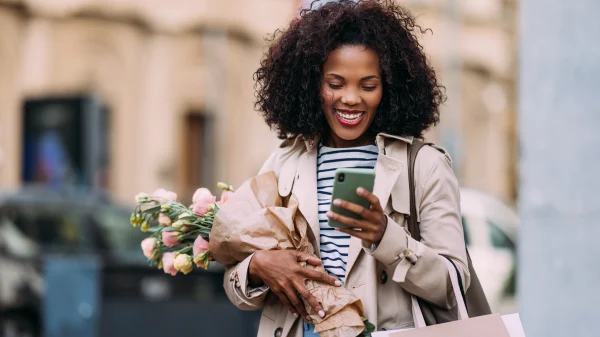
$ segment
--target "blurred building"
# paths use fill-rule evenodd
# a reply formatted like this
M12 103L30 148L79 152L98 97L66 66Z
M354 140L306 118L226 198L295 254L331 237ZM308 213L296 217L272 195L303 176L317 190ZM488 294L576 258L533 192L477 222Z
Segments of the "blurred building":
M121 201L130 202L131 196L140 191L149 191L158 186L174 189L188 198L195 187L224 180L236 185L255 172L278 142L253 107L253 75L265 47L264 36L285 25L297 12L302 0L153 1L141 0L0 0L0 183L1 187L15 187L28 182L56 183L73 181L108 189ZM423 35L425 47L448 90L449 99L442 114L442 123L428 137L451 150L461 183L509 200L515 198L516 156L515 81L516 73L515 0L401 0L417 14L424 27L434 30Z
M449 150L453 157L455 169L462 185L479 190L513 203L516 198L518 149L517 138L517 99L516 94L517 72L517 0L399 0L412 10L424 27L433 30L423 35L425 49L431 57L432 62L447 90L448 100L442 109L440 126L431 131L429 137Z
M263 50L265 34L285 24L292 17L294 2L281 0L178 1L112 0L81 1L75 0L1 0L0 5L0 116L2 126L0 145L4 153L0 174L0 186L16 186L25 181L47 181L49 176L107 188L122 200L128 201L134 193L163 186L189 196L193 187L219 180L238 183L257 170L277 142L253 108L253 74ZM72 117L69 111L86 110L103 110L102 118L90 121ZM29 130L24 123L26 110L31 110L28 120L39 119ZM97 157L108 154L100 164L87 156ZM98 134L93 140L87 139L89 129ZM69 134L75 127L84 130L77 135ZM99 114L85 111L83 119ZM94 154L85 150L96 146ZM29 139L37 140L27 146Z

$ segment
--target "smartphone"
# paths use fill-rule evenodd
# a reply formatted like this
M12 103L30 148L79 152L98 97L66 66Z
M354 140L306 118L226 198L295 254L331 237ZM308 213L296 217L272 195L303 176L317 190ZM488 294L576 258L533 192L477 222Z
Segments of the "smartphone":
M361 187L370 192L373 192L375 177L375 171L371 169L345 168L336 169L335 175L330 210L341 215L357 219L363 219L360 215L334 206L332 200L339 199L360 205L366 208L370 208L370 203L365 199L357 194L357 188ZM328 218L328 223L330 227L339 228L348 228L348 226Z

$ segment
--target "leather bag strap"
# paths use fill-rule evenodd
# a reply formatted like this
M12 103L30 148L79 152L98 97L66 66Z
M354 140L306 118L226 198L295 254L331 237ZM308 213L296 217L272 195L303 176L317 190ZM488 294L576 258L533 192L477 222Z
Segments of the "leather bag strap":
M426 145L431 145L431 143L426 143L419 140L415 139L412 144L408 144L407 154L408 164L407 162L408 170L409 187L410 195L410 214L407 220L408 224L408 229L411 234L411 237L417 241L420 241L421 237L420 234L416 205L415 180L414 173L415 175L415 164L417 155L420 150Z

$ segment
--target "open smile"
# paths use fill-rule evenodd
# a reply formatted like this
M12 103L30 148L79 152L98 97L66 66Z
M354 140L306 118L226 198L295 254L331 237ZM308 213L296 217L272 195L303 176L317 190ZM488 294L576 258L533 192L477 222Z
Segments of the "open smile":
M362 120L365 114L365 111L339 109L333 108L333 111L336 116L338 120L342 125L349 126L355 126L359 124Z

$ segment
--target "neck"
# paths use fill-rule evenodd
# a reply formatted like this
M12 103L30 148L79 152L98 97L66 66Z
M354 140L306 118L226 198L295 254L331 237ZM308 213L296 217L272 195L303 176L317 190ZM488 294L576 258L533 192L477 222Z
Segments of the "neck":
M335 148L343 148L358 147L362 146L375 144L375 138L371 137L366 133L356 139L350 140L343 139L332 133L327 137L323 143L328 147Z

